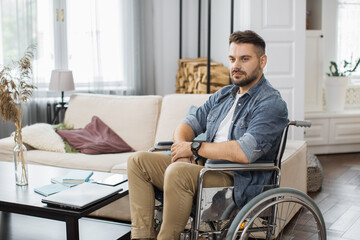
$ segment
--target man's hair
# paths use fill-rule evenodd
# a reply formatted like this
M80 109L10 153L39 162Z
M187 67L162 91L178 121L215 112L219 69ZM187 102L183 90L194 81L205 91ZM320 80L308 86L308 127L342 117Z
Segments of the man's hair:
M259 57L266 53L265 52L266 45L264 39L256 33L250 30L245 30L247 31L237 31L232 33L229 38L229 45L234 42L235 43L239 44L240 43L250 43L254 45L255 47L255 52L256 52L258 57Z

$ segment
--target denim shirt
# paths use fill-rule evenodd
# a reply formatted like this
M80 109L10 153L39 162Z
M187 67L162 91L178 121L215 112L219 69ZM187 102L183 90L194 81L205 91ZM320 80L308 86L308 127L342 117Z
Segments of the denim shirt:
M229 131L228 140L236 140L239 145L247 157L250 163L258 162L274 162L276 157L283 130L288 122L288 116L287 105L277 90L273 88L264 76L242 96L238 100L230 127ZM209 97L206 103L197 109L195 113L187 116L183 122L190 126L193 130L196 136L202 133L206 132L206 142L212 142L220 124L234 103L239 87L232 85L224 87ZM236 171L234 174L234 196L236 204L241 207L262 191L264 185L271 183L273 173L268 171ZM206 160L215 163L220 162L217 160Z

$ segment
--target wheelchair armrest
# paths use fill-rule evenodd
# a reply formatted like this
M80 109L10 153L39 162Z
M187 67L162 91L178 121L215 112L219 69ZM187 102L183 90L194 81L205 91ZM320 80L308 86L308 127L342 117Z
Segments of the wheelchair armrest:
M221 164L209 163L205 163L205 167L208 168L214 169L221 168L235 168L244 169L252 168L250 169L257 168L264 168L273 167L276 165L273 163L253 163L249 164L231 163Z
M157 151L163 151L170 150L173 143L173 141L159 141L161 142L157 142L151 149L149 149L150 152Z

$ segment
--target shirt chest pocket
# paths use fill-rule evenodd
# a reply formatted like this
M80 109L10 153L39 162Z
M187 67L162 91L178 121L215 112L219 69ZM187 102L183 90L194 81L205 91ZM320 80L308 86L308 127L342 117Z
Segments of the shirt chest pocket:
M246 131L247 131L249 124L249 120L246 118L239 118L234 124L233 128L234 128L233 132L235 139L238 139L243 136Z
M247 118L243 117L239 119L235 122L234 126L238 128L245 128L247 129L249 124L249 120Z

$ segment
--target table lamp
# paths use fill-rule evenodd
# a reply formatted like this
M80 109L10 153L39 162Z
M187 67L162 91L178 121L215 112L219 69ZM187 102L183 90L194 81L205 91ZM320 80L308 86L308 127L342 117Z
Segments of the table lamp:
M61 101L57 107L54 120L51 122L55 122L55 121L58 116L60 110L65 109L64 95L64 91L70 91L75 89L74 85L73 74L72 76L72 71L68 70L53 70L51 76L49 88L49 90L57 91L61 91Z
M57 91L61 91L61 103L59 103L63 106L65 105L64 100L64 91L70 91L75 89L74 85L73 74L72 76L72 71L68 70L53 70L51 76L49 88L49 90Z

